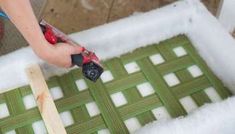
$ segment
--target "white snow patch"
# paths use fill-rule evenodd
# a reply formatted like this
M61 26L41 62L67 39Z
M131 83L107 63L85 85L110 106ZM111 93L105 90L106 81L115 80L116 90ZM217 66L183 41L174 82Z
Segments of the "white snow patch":
M23 102L26 110L27 108L27 110L35 107L37 106L34 96L33 95L33 94L28 94L30 95L27 95L23 97Z
M32 129L33 127L34 134L46 134L47 132L47 130L43 121L41 120L39 121L37 121L32 124Z
M133 62L129 63L125 65L124 66L126 70L128 73L129 74L140 71L140 68L136 62Z
M176 75L174 73L171 73L167 74L163 76L164 78L164 79L168 85L169 86L171 87L179 84L180 82Z
M161 64L165 62L165 61L161 55L160 54L157 54L153 55L149 57L152 63L155 65Z
M82 91L88 89L88 87L84 79L80 79L75 81L77 87L79 91Z
M74 120L70 111L66 111L61 113L60 112L60 117L62 122L64 126L65 127L69 126L73 124L74 124Z
M113 76L111 72L107 70L108 71L104 71L100 77L103 83L105 83L113 80L114 79Z
M113 94L112 93L111 98L116 107L119 107L124 105L127 104L127 101L123 93L122 92L118 92Z
M98 133L99 134L110 134L110 131L107 129L101 129L103 130L99 130Z
M93 117L100 114L100 111L96 103L95 102L91 102L86 104L85 105L90 116L91 117Z
M136 134L155 134L156 132L159 134L232 134L234 133L235 115L234 117L235 111L235 97L226 100L222 102L210 104L207 104L203 106L194 112L191 113L185 117L182 117L166 121L156 121L147 125L138 131Z
M193 100L191 96L187 96L182 98L181 97L180 102L186 111L188 113L189 113L197 109L198 107L194 100Z
M168 112L164 106L162 106L157 108L156 108L152 110L152 114L153 113L155 117L158 121L171 119L171 117Z
M53 100L57 100L64 97L62 89L59 87L54 87L50 89L50 93L53 99Z
M217 92L213 87L210 87L204 90L205 92L212 102L217 102L222 101L222 99Z
M137 89L143 98L144 97L149 96L149 95L154 94L155 91L154 90L152 86L149 82L147 82L137 85Z
M6 134L16 134L16 131L14 130L12 130L5 133Z
M129 119L124 121L124 122L130 133L133 133L137 130L141 128L141 125L137 118L134 117Z
M187 69L194 78L197 77L202 76L200 75L204 75L203 74L201 70L197 65L194 65L187 68Z
M186 50L182 47L177 47L173 49L173 50L177 57L181 57L187 55L187 54Z
M2 103L1 105L0 103L0 119L7 117L10 115L9 112L8 108L6 103Z

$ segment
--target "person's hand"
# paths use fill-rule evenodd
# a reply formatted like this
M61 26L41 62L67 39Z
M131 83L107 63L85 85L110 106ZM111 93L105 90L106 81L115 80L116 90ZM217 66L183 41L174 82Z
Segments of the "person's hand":
M36 54L42 59L48 62L48 63L56 65L56 66L68 68L72 66L71 55L73 54L77 54L81 53L82 49L82 48L76 45L72 45L65 43L57 43L56 45L52 45L48 43L45 48L42 48L45 50L38 50L40 51L35 50Z

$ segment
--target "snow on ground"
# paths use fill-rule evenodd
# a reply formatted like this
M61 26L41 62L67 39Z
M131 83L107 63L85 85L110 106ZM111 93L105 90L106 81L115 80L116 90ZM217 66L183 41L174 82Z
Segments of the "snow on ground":
M201 3L196 0L185 0L176 2L163 8L132 16L118 21L81 32L70 35L72 39L81 44L84 44L87 48L96 52L99 57L103 60L115 57L125 53L130 52L137 48L144 46L148 44L156 43L180 34L185 34L188 36L199 53L213 71L224 83L227 86L235 93L235 41L231 36L222 26L205 8ZM156 122L147 126L139 131L139 133L150 133L150 129L152 133L193 133L220 133L231 134L235 124L235 107L235 98L232 98L223 102L205 106L194 113L185 118L162 122ZM47 64L36 56L30 48L23 48L7 55L0 57L0 93L10 89L29 84L25 72L25 70L30 64L39 63L43 70L45 77L47 78L54 75L60 75L69 71L71 69L61 69ZM90 110L89 114L94 115L100 114L98 108L94 109L93 107L97 107L95 103L91 103L85 107L92 110ZM125 67L131 74L134 63ZM200 72L196 67L190 69L199 76ZM143 85L149 87L149 92L142 92L142 95L151 94L151 87L147 85ZM61 113L62 117L69 117L70 113ZM115 94L112 99L120 98L121 94ZM73 123L70 119L70 121L65 120L64 124L67 125ZM186 98L180 101L186 105L185 100L189 100L191 98ZM55 93L54 100L62 95ZM7 111L0 114L0 116L7 116ZM180 55L183 54L183 50L176 50ZM152 60L158 59L162 57L156 55ZM115 104L119 106L125 103L124 101ZM33 107L35 104L27 104L28 108ZM108 81L111 80L104 76L103 81ZM208 94L214 94L212 90L208 89ZM81 90L86 89L84 85L80 86ZM110 72L104 73L111 78ZM77 81L77 83L81 85L82 81ZM191 107L187 110L192 111ZM134 122L133 118L130 122Z
M187 117L183 118L182 117L174 119L162 121L157 121L149 124L144 127L136 132L136 134L168 134L234 134L235 118L234 113L235 115L235 97L232 97L222 102L205 105L194 112L189 114Z
M223 5L221 5L220 9L220 13L218 14L218 18L221 23L226 29L227 30L230 32L234 32L232 31L235 30L235 7L234 9L235 5L235 1L233 0L224 0L222 1Z

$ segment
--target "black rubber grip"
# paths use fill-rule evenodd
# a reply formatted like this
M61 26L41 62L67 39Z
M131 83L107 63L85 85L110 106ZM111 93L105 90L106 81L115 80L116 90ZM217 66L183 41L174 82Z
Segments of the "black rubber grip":
M83 65L83 58L82 54L74 54L76 55L71 55L72 60L72 64L76 65L80 67Z

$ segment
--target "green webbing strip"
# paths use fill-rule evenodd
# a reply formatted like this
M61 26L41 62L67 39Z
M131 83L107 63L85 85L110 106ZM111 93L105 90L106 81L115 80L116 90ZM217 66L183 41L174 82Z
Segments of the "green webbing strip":
M86 134L94 132L98 129L98 130L106 127L105 126L105 125L101 116L97 116L93 118L92 119L87 121L83 123L78 123L71 126L66 129L68 133L69 134Z
M212 72L213 71L210 71L205 63L201 58L196 58L199 57L200 57L196 52L192 46L188 44L186 44L184 45L186 49L187 49L189 54L190 54L193 59L203 71L203 72L207 77L212 84L215 88L218 93L220 94L223 99L224 99L230 96L231 94L228 90L227 91L225 87L224 89L224 86L220 81Z
M210 103L211 102L209 98L204 91L200 91L195 93L192 95L193 100L194 99L198 106L201 106L206 103Z
M125 125L121 119L121 117L115 107L107 91L105 91L105 87L104 86L101 82L101 80L99 80L95 83L88 81L87 81L90 88L90 90L96 102L99 107L105 122L109 129L112 133L120 133L124 134L129 132L128 131Z
M154 88L157 94L158 94L166 108L172 117L179 117L177 116L185 115L186 113L182 106L180 104L178 100L173 96L171 92L168 88L168 87L161 76L154 68L150 62L149 59L144 59L138 62L138 63L141 68L143 72L144 73L151 84L152 85L157 88Z

